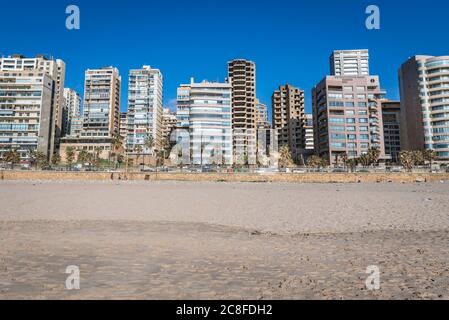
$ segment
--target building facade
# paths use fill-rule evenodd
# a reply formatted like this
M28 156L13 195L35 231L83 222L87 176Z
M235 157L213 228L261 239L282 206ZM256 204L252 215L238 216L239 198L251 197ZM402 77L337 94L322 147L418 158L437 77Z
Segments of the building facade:
M111 67L103 67L105 68L88 70L85 73L85 79L84 108L83 112L84 116L84 127L81 135L84 137L107 137L112 138L115 134L119 134L120 110L120 102L121 78L118 69Z
M401 103L401 141L403 149L408 150L435 150L440 161L449 161L449 56L434 57L432 56L416 56L411 58L402 65L399 71L399 76Z
M126 142L127 148L134 151L137 146L141 146L145 152L149 152L146 142L151 135L155 148L159 148L161 143L162 135L163 101L163 76L159 69L154 69L149 66L143 66L143 69L130 70L129 76L128 109L128 124L129 130Z
M49 162L54 152L55 140L55 101L56 81L47 74L34 68L24 70L0 71L0 156L4 156L7 151L16 150L20 155L21 159L25 161L30 159L31 152L39 152L44 154Z
M256 103L256 128L259 129L269 129L271 126L268 119L268 112L267 105L263 103L261 103L257 98Z
M381 152L381 158L385 157L382 111L382 103L385 93L381 88L378 76L368 76L346 77L326 76L312 91L312 97L315 141L315 149L317 154L333 163L337 158L341 159L342 154L352 158L359 157L363 154L367 153L370 148L378 148Z
M369 51L365 49L361 50L337 50L333 52L330 58L330 63L331 71L330 75L335 76L366 76L370 75L369 64Z
M55 81L55 88L54 101L55 115L54 119L55 123L55 137L54 141L56 150L59 148L60 138L63 134L64 127L63 124L63 118L65 106L64 95L64 90L66 66L64 61L59 59L48 58L43 55L38 55L34 58L28 58L22 55L15 55L5 58L0 58L0 71L29 71L33 70L45 72L48 75Z
M273 128L278 132L278 142L279 146L288 145L294 161L298 163L302 162L306 146L305 135L305 129L306 121L305 114L304 91L288 84L280 86L272 95L272 122Z
M315 149L314 146L314 130L313 115L311 114L306 114L305 116L306 120L305 125L305 147L306 151L309 155L313 154Z
M233 145L235 160L241 162L247 162L250 164L256 164L256 139L257 135L256 110L256 66L254 62L243 59L239 59L228 62L228 81L232 87L232 114L233 138Z
M121 112L120 115L120 127L119 132L124 142L125 142L128 135L128 113L126 112Z
M204 81L196 84L192 78L191 83L182 85L178 88L177 123L177 128L188 130L190 142L191 163L195 165L214 164L223 164L230 165L233 163L232 132L232 113L231 108L232 86L228 83L221 83Z
M397 163L399 162L399 157L401 150L400 125L400 101L395 101L386 100L382 102L382 113L384 132L385 151L386 157L391 159L392 162Z
M177 124L177 120L176 113L172 113L169 108L165 108L163 114L162 135L162 140L170 144L174 141L171 141L171 136L172 132L176 129Z
M76 118L78 119L81 115L81 99L79 93L72 89L64 88L64 93L63 93L65 105L63 112L63 128L62 132L63 132L62 136L70 135L72 131L71 127L74 120Z

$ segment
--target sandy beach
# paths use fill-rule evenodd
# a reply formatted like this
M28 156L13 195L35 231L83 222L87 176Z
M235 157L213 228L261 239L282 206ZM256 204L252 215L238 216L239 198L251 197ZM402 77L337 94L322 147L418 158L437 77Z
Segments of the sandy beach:
M206 183L170 182L15 182L1 181L0 188L0 299L384 299L449 299L449 183L396 184L392 183L362 184ZM65 288L65 268L70 265L80 266L82 289L70 291ZM366 267L377 265L381 272L381 290L371 291L365 289Z

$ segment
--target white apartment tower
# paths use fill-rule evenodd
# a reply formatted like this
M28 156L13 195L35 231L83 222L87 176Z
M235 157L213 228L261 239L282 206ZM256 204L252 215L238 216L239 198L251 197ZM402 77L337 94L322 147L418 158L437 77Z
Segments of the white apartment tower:
M119 133L120 111L120 101L121 79L118 69L113 67L105 67L99 69L87 70L85 73L84 113L84 119L83 130L80 136L87 137L111 137Z
M400 110L401 114L401 147L405 150L434 150L441 161L449 161L449 56L414 56L405 62L401 67L399 71L399 75L401 102Z
M331 76L367 76L370 74L369 65L369 51L365 49L361 50L337 50L333 52L330 58Z
M71 127L75 119L80 117L81 109L81 99L79 93L72 89L68 88L64 88L64 93L63 93L65 105L63 116L63 131L65 135L69 135L72 131Z
M231 96L232 88L230 84L204 81L196 84L192 78L191 83L182 85L178 89L178 99L177 112L178 128L183 128L188 130L190 138L191 161L194 165L215 164L222 164L231 165L233 161L231 106Z
M15 55L5 58L0 58L0 71L26 71L35 70L44 72L52 78L55 82L54 109L55 107L55 142L57 148L59 145L59 140L63 133L63 115L65 106L64 97L64 90L66 66L64 61L58 59L48 58L43 55L38 55L34 58L28 58L22 55Z
M163 110L163 76L160 70L152 68L149 66L143 66L142 69L130 70L129 76L128 109L128 116L127 118L129 131L126 140L126 145L129 150L135 150L137 146L141 146L143 150L150 151L146 145L147 140L152 137L156 150L161 146L162 134Z
M44 154L49 162L54 151L55 129L55 112L54 101L56 86L54 79L47 74L33 68L22 70L17 70L22 68L11 68L9 72L7 67L0 71L0 156L4 156L5 153L12 150L16 150L20 155L21 159L25 161L30 157L31 152L40 152Z

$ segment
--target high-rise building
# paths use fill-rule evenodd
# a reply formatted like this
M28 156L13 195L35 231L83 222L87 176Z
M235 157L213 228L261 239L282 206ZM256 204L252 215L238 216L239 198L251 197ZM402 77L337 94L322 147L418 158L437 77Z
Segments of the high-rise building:
M256 125L257 129L268 129L271 127L268 118L268 114L267 105L263 103L261 103L257 98L256 103Z
M233 164L232 140L231 103L232 86L228 83L221 83L204 81L196 84L192 78L191 83L181 85L178 89L177 95L178 99L177 112L178 128L183 128L189 130L190 140L191 160L194 165L213 164Z
M55 137L54 142L56 148L59 148L60 138L63 133L63 117L65 105L64 98L64 90L66 66L63 60L58 59L48 58L43 55L38 55L34 58L28 58L22 55L15 55L5 58L0 58L0 71L25 71L36 70L44 72L52 78L55 82L54 106L55 110L55 116L53 120L55 123Z
M385 157L382 114L381 104L385 94L381 88L378 76L362 76L346 77L328 76L313 88L312 94L315 143L316 153L320 156L328 159L331 163L335 163L336 158L342 159L341 155L345 154L350 158L358 157L368 152L369 148L378 148L381 152L381 157Z
M171 135L173 131L176 128L177 124L177 120L176 113L171 112L169 108L164 108L163 116L162 133L162 141L165 141L169 143L174 142L172 141L171 140Z
M257 127L256 120L256 66L254 62L243 59L239 59L228 62L228 81L232 86L232 115L233 137L233 151L237 161L241 162L244 158L250 164L255 164L256 160L256 131Z
M64 92L63 94L64 98L65 106L63 110L63 128L62 132L63 132L62 136L69 135L72 133L71 127L73 122L75 118L79 118L81 114L81 99L79 93L72 89L64 88Z
M111 67L104 67L104 68L88 70L85 73L84 113L84 129L81 135L84 137L111 137L119 132L120 110L120 101L121 79L118 69Z
M394 163L399 161L399 155L401 151L400 126L400 101L395 101L386 100L382 102L382 113L384 133L385 152L387 157L391 159Z
M334 51L330 58L331 75L336 76L367 76L370 74L369 65L369 51L365 49L363 50L338 50Z
M43 153L49 161L54 152L55 128L55 123L54 119L56 112L54 104L54 100L56 87L56 81L47 74L33 67L28 69L22 65L22 68L12 68L9 72L5 64L0 72L0 156L11 150L17 150L22 160L29 159L30 151Z
M128 125L129 129L127 140L127 145L128 149L133 150L137 146L141 146L143 150L149 151L145 144L149 137L151 136L154 142L155 147L159 148L161 143L162 133L163 101L163 76L159 69L154 69L149 66L143 66L143 69L130 70L129 77L128 110Z
M124 143L128 135L128 113L126 112L121 112L120 115L120 130L119 128L120 135L124 140L123 139Z
M272 122L273 128L278 132L278 142L279 146L287 145L289 148L293 158L298 163L301 159L301 155L304 155L305 147L305 129L306 121L305 114L304 91L288 84L280 86L272 95Z
M401 142L403 150L434 150L440 160L449 161L449 56L442 56L438 57L428 56L414 56L404 63L399 70L399 76L401 103Z
M306 120L305 125L305 148L308 154L313 154L314 150L315 150L314 145L314 132L313 115L311 114L306 114L305 116Z

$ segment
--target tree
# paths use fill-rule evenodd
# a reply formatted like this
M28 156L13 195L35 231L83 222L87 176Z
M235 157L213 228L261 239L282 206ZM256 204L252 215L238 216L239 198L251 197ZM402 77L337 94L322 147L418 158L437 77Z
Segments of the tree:
M134 150L135 150L135 151L137 155L136 159L136 163L137 165L139 164L139 160L140 156L141 155L143 151L143 147L141 145L137 145Z
M344 151L341 155L342 160L344 165L345 170L346 169L348 161L348 154L345 152Z
M376 164L378 161L381 153L380 149L376 147L373 147L368 150L368 157L369 165Z
M348 166L351 170L351 172L354 172L356 167L357 167L358 163L358 159L356 158L351 158L347 160L347 164Z
M78 155L77 162L81 163L83 165L86 163L88 163L90 159L89 158L89 154L86 150L82 150Z
M37 166L41 169L48 166L48 160L47 155L40 151L39 150L36 154L36 156Z
M66 161L68 165L68 166L70 170L75 159L75 149L72 147L67 147L66 152Z
M414 163L415 166L424 164L425 160L424 157L423 152L419 150L414 150L416 151L412 151L412 156Z
M36 150L33 148L28 148L27 153L28 161L30 162L30 166L32 167L36 165L37 161L36 156Z
M316 155L311 155L307 160L307 166L314 168L319 168L321 167L323 163L323 159Z
M14 149L15 150L10 150L5 153L4 158L4 159L6 162L11 164L11 170L13 170L15 165L20 162L21 158L19 153L18 151Z
M367 154L362 154L358 159L358 161L362 166L366 168L366 167L370 166L372 162L371 163L371 159L369 155Z
M294 166L294 162L289 148L288 145L284 145L280 147L279 152L279 166L282 168L289 168Z
M123 140L124 141L123 137L119 134L114 134L113 138L112 139L112 154L115 158L117 165L118 163L118 156L124 152Z
M56 166L60 164L61 160L60 154L55 152L52 157L51 161L52 165Z
M432 172L432 167L433 163L437 158L437 153L433 150L425 150L423 153L424 160L429 162L430 168L430 172Z
M401 152L400 153L399 158L402 166L409 172L411 172L415 164L415 159L412 151L403 151Z

